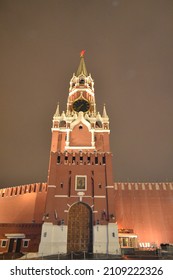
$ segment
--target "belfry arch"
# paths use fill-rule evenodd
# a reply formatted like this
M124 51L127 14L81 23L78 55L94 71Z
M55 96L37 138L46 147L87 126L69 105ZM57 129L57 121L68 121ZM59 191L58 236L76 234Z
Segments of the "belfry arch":
M68 214L68 223L67 244L67 252L92 252L93 243L93 239L92 234L93 236L92 227L92 211L90 207L86 204L82 202L78 202L71 206L71 207Z

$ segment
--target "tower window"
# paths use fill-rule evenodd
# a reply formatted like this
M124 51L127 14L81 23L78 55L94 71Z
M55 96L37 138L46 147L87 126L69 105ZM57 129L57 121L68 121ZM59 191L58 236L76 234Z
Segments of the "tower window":
M87 159L88 163L89 165L90 163L90 155Z
M101 190L101 188L102 186L100 182L99 185L98 185Z
M66 127L66 122L64 121L60 121L59 126L60 127Z
M81 124L79 127L80 130L84 128L83 127Z
M80 86L81 85L85 84L85 80L83 79L82 78L79 82Z
M83 160L83 156L80 156L80 162L81 164Z
M105 164L106 164L106 159L104 155L102 158L102 163Z
M65 156L65 162L66 164L68 160L68 156Z
M60 164L60 155L58 155L57 159L57 163Z
M73 156L72 158L72 162L74 165L75 161L75 156Z
M96 124L96 128L102 128L102 124L101 121L97 121Z
M32 190L32 186L30 184L29 188L29 192L30 194Z
M7 245L7 240L2 240L1 243L1 247L6 247Z
M61 181L60 186L62 189L63 187L63 183Z
M39 192L42 192L42 184L40 184L39 188Z
M98 157L95 157L95 164L98 164Z
M29 240L23 240L23 247L26 247L24 248L28 247L29 243Z

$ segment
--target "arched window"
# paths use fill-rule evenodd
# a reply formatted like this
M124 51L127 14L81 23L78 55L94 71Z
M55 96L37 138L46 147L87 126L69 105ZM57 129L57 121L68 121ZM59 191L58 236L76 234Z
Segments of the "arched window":
M60 121L59 126L60 127L66 127L66 122L64 121Z
M96 128L102 128L102 122L100 121L96 121L96 126L95 124Z
M85 84L85 81L82 77L79 82L80 86L81 85Z

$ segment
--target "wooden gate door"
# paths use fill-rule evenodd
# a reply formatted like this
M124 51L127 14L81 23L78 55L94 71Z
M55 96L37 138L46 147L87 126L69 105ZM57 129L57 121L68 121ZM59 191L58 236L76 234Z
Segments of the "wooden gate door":
M70 252L92 252L92 213L90 207L83 203L80 202L75 204L70 208L68 220L68 228L67 247L67 251Z

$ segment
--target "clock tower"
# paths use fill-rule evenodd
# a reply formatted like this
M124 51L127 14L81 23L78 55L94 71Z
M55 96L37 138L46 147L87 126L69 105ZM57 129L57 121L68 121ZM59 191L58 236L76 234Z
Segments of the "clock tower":
M71 78L66 111L60 112L59 103L53 118L52 133L52 137L48 175L48 190L42 229L41 241L39 248L39 253L46 255L61 253L80 252L86 252L108 254L119 254L118 231L116 220L115 205L115 191L112 172L112 155L109 141L110 137L109 118L104 104L102 114L97 112L95 99L94 86L94 82L91 76L87 71L84 58L84 50L80 55L80 61L78 69Z

